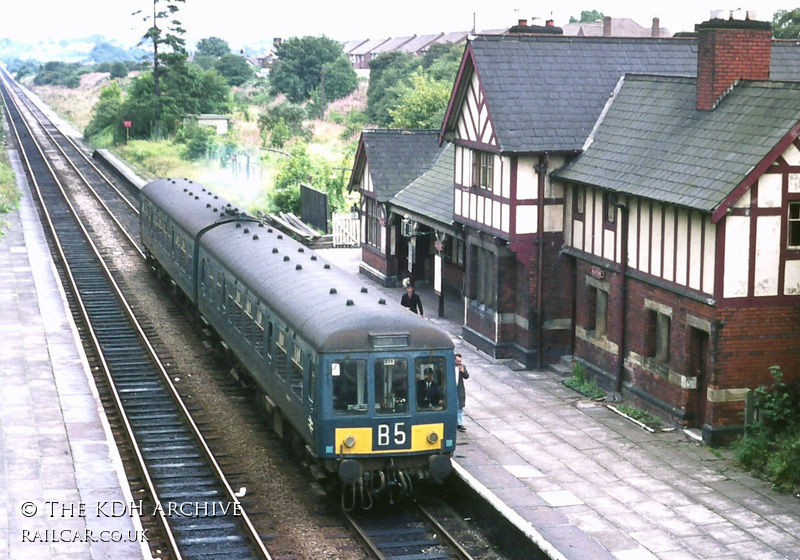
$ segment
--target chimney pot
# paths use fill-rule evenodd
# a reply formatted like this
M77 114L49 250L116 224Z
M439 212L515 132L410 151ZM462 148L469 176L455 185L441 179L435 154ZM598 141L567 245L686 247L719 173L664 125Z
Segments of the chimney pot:
M546 21L546 26L549 27L554 27L554 21L553 19L549 19L547 20Z
M611 36L611 22L612 20L610 16L605 16L603 19L603 36L606 37Z
M527 20L525 19L519 19L518 22L518 26L522 27L526 27L527 25Z
M658 17L654 17L652 21L652 25L651 34L652 37L660 37L660 20Z

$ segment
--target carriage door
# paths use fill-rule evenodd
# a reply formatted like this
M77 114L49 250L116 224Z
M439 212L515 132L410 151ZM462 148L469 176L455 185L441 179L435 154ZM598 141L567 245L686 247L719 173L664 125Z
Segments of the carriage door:
M701 429L705 421L707 402L708 372L707 364L708 358L709 338L709 334L702 330L690 326L689 375L696 377L696 399L695 408L696 412L693 427Z

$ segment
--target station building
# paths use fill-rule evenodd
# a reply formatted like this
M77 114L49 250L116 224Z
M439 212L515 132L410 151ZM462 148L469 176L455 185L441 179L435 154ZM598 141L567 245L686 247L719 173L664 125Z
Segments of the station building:
M453 164L450 189L441 191L451 206L451 216L438 215L451 247L463 244L461 261L465 340L496 358L514 358L530 369L570 356L586 365L603 386L678 424L701 428L706 441L721 441L741 430L746 392L771 381L769 367L780 364L787 380L800 377L800 129L800 45L793 41L773 41L768 23L745 20L711 20L697 26L697 36L671 39L583 38L528 34L476 37L467 44L438 140L442 153L452 145ZM403 266L393 248L404 244L401 213L393 217L389 194L385 221L377 223L387 242L364 257L365 265L391 276ZM363 220L370 220L369 149L359 149L352 185L362 192ZM396 187L398 193L425 173L423 168L414 179ZM416 133L397 131L395 138L414 138ZM445 242L433 248L444 257ZM370 133L365 131L361 145L369 144Z

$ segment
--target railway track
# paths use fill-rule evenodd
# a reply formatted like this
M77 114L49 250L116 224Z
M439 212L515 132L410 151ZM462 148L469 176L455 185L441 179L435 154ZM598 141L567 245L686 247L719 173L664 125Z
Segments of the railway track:
M158 402L153 401L158 383L149 378L143 379L138 368L145 367L144 363L133 364L129 358L105 359L114 370L122 390L117 397L104 397L104 404L134 410L141 415L132 420L121 419L115 423L121 431L140 431L139 439L148 442L138 451L151 465L150 469L165 480L153 486L162 490L161 495L155 490L154 495L168 503L195 503L195 496L201 496L206 504L216 503L222 505L234 502L236 498L227 498L223 488L201 482L194 484L190 480L206 480L202 460L182 453L191 453L196 436L178 435L176 430L186 422L177 411L167 409L166 404L174 397L161 395ZM469 554L437 523L416 506L410 510L404 507L378 515L370 511L371 517L344 514L343 518L368 551L377 558L470 558ZM80 161L75 172L84 180L95 184L92 193L104 211L114 215L114 221L130 243L138 247L138 210L132 202L138 197L124 192L126 187L110 185L112 174L98 169L75 142L63 139L55 126L47 123L45 114L33 103L25 102L45 123L41 133L61 147L50 147L50 153L72 154ZM176 542L182 541L216 558L237 558L235 548L230 544L241 542L220 532L194 517L185 526L175 527ZM100 329L104 344L110 348L117 346L123 356L128 355L136 345L130 338L120 336L117 328ZM120 309L99 309L95 312L110 317L114 324L123 318ZM239 401L247 400L247 391L242 392L241 386L235 383L229 390ZM220 461L228 472L238 477L239 464L228 465L224 456ZM149 344L157 347L163 363L171 360L157 339ZM271 527L260 524L261 532L275 538ZM295 558L294 553L284 548L278 553L288 558ZM350 557L354 553L345 543L342 557ZM148 321L140 319L146 332L154 332L155 328L147 326ZM226 373L225 378L215 382L223 386L232 379ZM336 526L335 520L322 521L324 527ZM212 555L215 545L225 552L216 556ZM57 169L56 176L62 176L72 172ZM89 277L100 276L100 271L88 272ZM493 554L482 554L482 558L498 558ZM313 504L319 496L305 497ZM111 276L121 276L109 266ZM216 442L213 447L227 450ZM100 286L89 291L106 290ZM176 470L180 470L180 476L174 476Z
M176 558L271 558L267 550L180 397L165 367L154 351L154 346L135 317L120 288L69 200L62 185L64 160L52 164L44 154L61 153L63 158L78 147L60 141L54 144L58 131L40 123L38 130L28 124L21 114L25 108L8 88L9 82L3 76L3 95L12 132L19 146L53 251L74 306L80 313L84 338L91 341L92 353L105 375L122 426L148 492L153 511L144 512L158 524L167 552L162 557ZM88 180L80 169L89 174L85 157L72 167L84 180Z
M399 507L384 511L350 512L343 512L349 524L360 537L375 558L381 560L403 559L428 560L472 560L470 553L422 506L416 502L411 502Z

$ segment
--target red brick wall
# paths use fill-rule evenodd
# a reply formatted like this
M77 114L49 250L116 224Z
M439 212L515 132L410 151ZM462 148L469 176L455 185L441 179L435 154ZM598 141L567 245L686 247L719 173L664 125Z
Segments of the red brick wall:
M714 20L698 26L699 37L698 46L697 108L703 110L711 110L719 97L738 79L759 80L768 80L770 67L771 35L770 24L766 22L744 21L724 21Z
M645 357L653 356L653 312L644 307L646 298L673 309L670 327L670 355L666 366L638 365L629 361L624 369L623 380L670 407L694 414L697 410L699 396L697 390L684 388L669 379L669 370L690 378L695 373L690 371L692 326L687 322L687 314L709 322L711 327L708 343L709 356L704 363L707 374L707 387L711 389L751 389L773 383L768 367L780 364L786 381L800 378L800 305L765 305L762 299L758 306L726 308L711 306L696 299L628 277L628 293L625 316L625 355L634 352ZM740 426L743 422L744 401L706 403L705 419L700 419L713 427ZM592 303L585 279L591 264L578 260L576 264L576 324L587 329L592 320ZM575 355L608 374L604 380L613 379L617 364L616 355L578 338L575 345ZM611 284L608 314L608 339L618 344L620 339L619 328L620 275L605 268L605 280ZM642 398L635 403L665 417L665 407L657 407Z
M389 267L385 256L376 249L371 246L362 243L362 261L371 267L386 275L388 272Z

